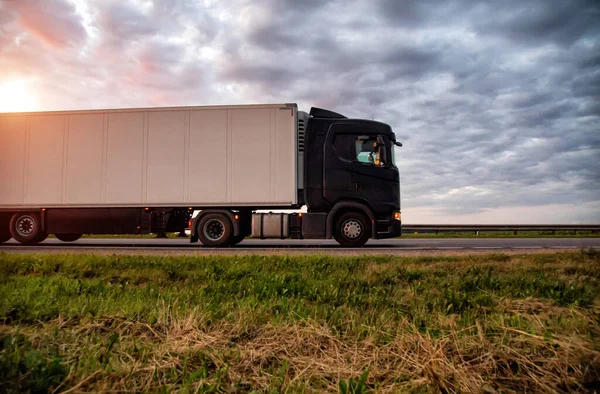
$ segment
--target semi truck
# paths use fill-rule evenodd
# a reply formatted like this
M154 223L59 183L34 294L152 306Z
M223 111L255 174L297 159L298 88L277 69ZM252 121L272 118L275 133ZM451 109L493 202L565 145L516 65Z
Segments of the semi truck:
M251 236L256 238L334 239L346 247L361 247L371 238L378 239L400 236L401 225L399 171L395 163L395 146L401 146L389 125L372 120L350 119L333 111L312 107L309 112L299 111L297 104L268 104L261 105L200 106L8 113L0 113L0 243L13 239L24 244L37 244L53 233L60 241L73 242L85 234L143 234L181 231L190 226L191 241L214 247L232 246Z

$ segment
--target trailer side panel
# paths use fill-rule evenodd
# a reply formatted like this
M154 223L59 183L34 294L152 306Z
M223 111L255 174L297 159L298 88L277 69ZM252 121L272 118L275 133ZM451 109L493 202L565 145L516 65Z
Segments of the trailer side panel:
M6 209L66 207L186 207L232 207L241 206L288 207L297 204L296 153L296 107L283 105L255 106L155 108L144 109L8 114L0 114L0 208Z

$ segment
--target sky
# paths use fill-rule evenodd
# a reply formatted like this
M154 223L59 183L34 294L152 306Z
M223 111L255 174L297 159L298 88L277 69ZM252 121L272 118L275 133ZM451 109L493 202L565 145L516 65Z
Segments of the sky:
M306 112L311 106L327 108L354 118L374 119L390 124L404 147L397 149L396 160L401 173L403 223L503 224L600 223L600 2L596 0L506 0L500 1L444 0L278 0L0 0L0 111L86 109L98 108L295 102Z

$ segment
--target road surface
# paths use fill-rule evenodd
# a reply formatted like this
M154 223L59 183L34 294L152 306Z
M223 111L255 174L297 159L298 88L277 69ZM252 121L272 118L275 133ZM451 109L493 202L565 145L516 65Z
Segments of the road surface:
M130 239L116 238L110 239L84 238L75 242L67 243L51 238L36 246L24 246L12 240L0 246L0 251L36 252L68 250L70 252L76 251L84 253L94 251L148 251L152 250L173 251L195 251L200 252L221 251L254 253L291 250L297 251L338 252L346 251L363 252L378 252L385 253L416 250L479 250L557 249L600 249L600 238L474 238L404 239L371 240L361 249L350 249L341 247L333 240L261 240L247 239L235 247L215 249L203 246L199 243L190 244L189 239Z

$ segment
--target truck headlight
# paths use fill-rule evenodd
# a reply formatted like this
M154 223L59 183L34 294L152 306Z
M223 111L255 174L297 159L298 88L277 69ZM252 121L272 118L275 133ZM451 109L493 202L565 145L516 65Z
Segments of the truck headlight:
M394 220L402 221L401 220L401 212L399 211L395 211L397 212L394 212L393 216Z

